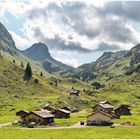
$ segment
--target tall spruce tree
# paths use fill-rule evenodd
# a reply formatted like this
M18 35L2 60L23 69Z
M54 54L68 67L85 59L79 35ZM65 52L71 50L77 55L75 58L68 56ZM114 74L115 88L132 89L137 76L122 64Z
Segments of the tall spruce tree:
M28 61L25 71L24 79L26 80L30 80L32 76L32 70L29 62Z

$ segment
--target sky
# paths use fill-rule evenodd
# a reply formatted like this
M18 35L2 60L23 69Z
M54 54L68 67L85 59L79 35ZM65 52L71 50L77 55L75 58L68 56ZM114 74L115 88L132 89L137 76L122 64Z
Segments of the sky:
M0 0L0 20L6 27L11 34L15 42L18 49L25 50L33 44L38 42L42 42L47 45L52 56L56 59L71 66L76 67L85 63L89 63L95 61L99 57L105 52L110 51L129 50L137 44L139 43L140 35L140 1L120 1L98 0Z

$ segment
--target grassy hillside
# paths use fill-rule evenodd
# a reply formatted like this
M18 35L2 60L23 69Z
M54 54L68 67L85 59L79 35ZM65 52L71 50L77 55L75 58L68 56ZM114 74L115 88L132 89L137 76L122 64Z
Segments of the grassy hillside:
M33 72L33 76L31 80L29 81L25 81L23 80L25 65L26 67L27 62L23 58L24 64L24 68L21 68L20 64L22 59L22 57L17 58L9 56L6 54L2 53L3 57L0 60L0 107L1 105L0 112L0 122L7 122L11 120L14 120L15 116L15 112L21 109L31 110L39 108L48 102L57 107L60 107L64 105L69 105L73 107L83 108L87 108L86 107L82 101L82 100L86 98L86 97L83 92L82 93L83 88L88 89L92 87L78 80L77 79L74 83L72 80L74 79L64 79L58 78L48 74L43 71L43 77L40 76L40 71L41 73L42 69L38 67L33 63L31 63L31 65ZM70 91L72 87L74 87L81 90L81 95L75 99L74 98L69 96L69 91ZM34 79L38 79L39 83L37 84L35 83ZM54 84L57 79L57 86ZM10 116L6 120L5 116ZM15 63L13 63L13 59L15 59ZM86 103L87 106L89 106L89 103Z

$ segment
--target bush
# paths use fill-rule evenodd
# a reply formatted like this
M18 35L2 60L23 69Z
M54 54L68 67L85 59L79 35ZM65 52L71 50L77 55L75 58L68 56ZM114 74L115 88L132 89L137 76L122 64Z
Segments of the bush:
M94 82L90 84L97 89L99 89L105 87L105 85L103 85L98 82Z

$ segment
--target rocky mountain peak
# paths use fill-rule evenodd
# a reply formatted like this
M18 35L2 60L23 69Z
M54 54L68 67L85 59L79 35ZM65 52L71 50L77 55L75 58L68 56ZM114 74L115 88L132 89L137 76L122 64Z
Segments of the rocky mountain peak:
M29 48L22 52L25 54L25 55L34 60L38 61L42 61L48 59L50 59L51 58L48 48L44 43L40 42L38 43L33 44L30 48Z

